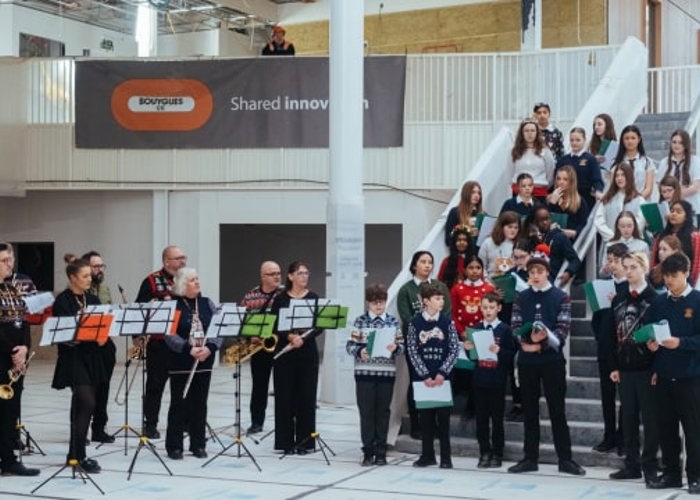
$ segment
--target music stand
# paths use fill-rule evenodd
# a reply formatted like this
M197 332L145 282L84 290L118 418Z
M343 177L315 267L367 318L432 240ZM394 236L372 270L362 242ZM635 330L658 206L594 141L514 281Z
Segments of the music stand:
M109 312L109 306L87 306L84 312L76 316L60 317L50 317L44 324L40 346L44 346L76 341L83 342L96 342L102 346L107 341L113 317ZM66 463L57 471L30 492L33 494L53 479L61 477L79 478L85 483L90 482L103 496L105 493L82 466L79 460L75 457L69 457ZM70 476L58 476L68 467L72 468ZM74 441L71 450L75 451L76 447ZM74 439L73 431L70 440ZM73 359L77 359L74 354Z
M340 305L337 300L321 298L314 299L292 299L288 308L284 308L279 311L278 331L290 331L307 328L300 336L305 338L317 329L329 330L343 328L347 325L348 308ZM280 456L280 460L293 453L295 449L301 448L310 441L316 442L327 464L331 465L327 452L336 457L334 452L317 431L312 431L309 435L294 444L291 450L287 450ZM274 359L277 359L293 349L290 343L275 355Z
M23 457L26 449L26 454L28 455L33 453L32 444L42 456L46 456L46 455L36 441L32 436L22 421L21 404L18 404L18 417L16 425L16 429L18 432L18 444L20 445L19 456L19 462L23 464ZM22 382L23 386L26 379L26 369ZM23 437L25 439L24 444L22 441Z
M247 313L245 307L234 304L222 304L221 310L214 316L207 332L207 337L236 337L237 341L242 341L241 335L250 336L259 336L263 338L271 336L275 315L263 313ZM241 364L240 357L235 360L235 370L233 377L236 382L234 391L235 405L235 422L236 434L232 443L224 448L202 465L203 468L221 456L228 456L234 458L245 456L251 460L258 470L262 473L262 469L249 449L243 441L241 426L240 400L241 396ZM233 446L237 446L237 453L233 455L227 453Z
M124 381L124 422L116 432L110 435L116 439L122 432L124 435L124 456L127 455L129 437L135 437L140 438L141 434L129 424L129 398L130 390L129 369L133 360L128 356L131 338L141 336L143 328L143 314L141 309L132 307L128 304L122 304L113 310L113 314L114 318L110 332L110 336L119 337L124 337L125 343L126 355ZM98 449L105 444L104 442L95 447ZM123 291L120 286L120 291Z
M127 304L117 311L118 320L124 324L124 328L131 335L141 336L158 334L163 335L171 334L176 329L180 314L175 308L176 304L174 301L153 301L155 302ZM128 470L127 481L131 478L135 465L140 453L144 448L151 452L172 477L172 472L157 451L155 446L145 434L145 419L144 414L146 373L145 362L142 366L142 426L138 444Z

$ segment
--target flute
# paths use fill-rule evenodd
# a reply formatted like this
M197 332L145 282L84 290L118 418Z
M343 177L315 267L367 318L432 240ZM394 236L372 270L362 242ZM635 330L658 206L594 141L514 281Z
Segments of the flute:
M295 348L289 343L273 357L273 361ZM309 336L315 329L316 328L311 328L300 334L300 336L299 337L303 339Z

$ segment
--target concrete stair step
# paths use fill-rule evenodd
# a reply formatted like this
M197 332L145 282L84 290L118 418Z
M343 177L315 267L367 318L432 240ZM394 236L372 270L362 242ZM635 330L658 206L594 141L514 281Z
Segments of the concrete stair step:
M591 322L590 318L572 318L570 329L570 337L593 337L593 333L591 327Z
M567 380L567 397L575 399L585 399L600 400L600 389L598 376L592 377L570 376Z
M593 336L574 335L572 334L570 341L570 352L572 356L595 357L597 352L597 343ZM573 327L572 332L573 334Z
M672 113L643 114L639 115L635 121L635 124L645 124L662 122L667 121L681 121L685 122L689 116L690 112L676 112Z
M580 356L572 354L569 360L569 373L571 376L586 377L590 377L594 378L598 377L598 363L595 356Z
M590 447L572 445L573 459L583 466L599 466L613 468L619 468L623 466L623 458L618 457L616 453L601 453L593 451ZM452 456L473 457L477 460L479 456L478 441L474 438L470 438L451 436L450 440ZM419 455L421 451L421 441L412 439L407 435L399 435L394 448L399 451ZM523 442L506 440L504 451L504 459L508 461L517 461L523 458ZM540 447L540 463L556 464L558 460L552 444L542 443Z

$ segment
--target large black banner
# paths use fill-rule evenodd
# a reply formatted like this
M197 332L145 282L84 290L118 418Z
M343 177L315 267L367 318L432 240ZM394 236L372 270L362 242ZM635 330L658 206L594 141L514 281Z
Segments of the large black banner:
M80 61L76 63L75 92L76 124L75 128L76 148L122 148L145 149L184 148L319 148L328 147L328 58L266 58L207 61ZM397 147L403 145L403 120L405 77L405 57L366 57L364 75L364 147Z

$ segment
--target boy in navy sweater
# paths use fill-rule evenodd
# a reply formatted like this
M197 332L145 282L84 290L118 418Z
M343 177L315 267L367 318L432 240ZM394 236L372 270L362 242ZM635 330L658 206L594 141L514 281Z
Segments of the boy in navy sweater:
M346 345L346 350L355 360L356 397L360 416L360 425L363 453L362 466L379 465L386 465L387 434L389 425L390 407L394 385L395 373L395 358L403 352L403 339L397 318L386 312L387 290L384 284L372 284L367 287L365 294L367 309L365 313L355 319L350 338ZM368 338L371 330L394 329L393 341L388 345L384 346L391 355L374 357L368 350Z
M667 291L655 299L650 310L651 322L668 321L672 336L660 344L652 340L646 344L652 351L656 351L653 368L657 376L656 400L660 442L665 469L662 475L648 484L649 489L680 488L682 484L681 460L681 439L678 432L679 422L685 435L686 459L686 471L688 482L688 493L700 495L700 397L700 292L691 288L687 281L691 263L685 254L677 253L666 258L661 264L661 271Z
M406 341L407 358L411 382L420 382L429 387L439 387L447 380L457 360L458 351L461 347L455 326L449 315L441 312L444 306L445 298L441 287L431 283L425 283L420 286L420 295L423 307L423 311L413 317L409 325ZM452 468L449 432L450 406L419 410L422 435L422 452L420 458L413 463L413 467L425 467L436 464L433 442L436 431L440 442L440 468Z
M489 350L497 355L498 360L479 360L473 375L473 383L475 399L476 419L476 431L480 451L479 468L501 467L504 447L504 417L506 381L516 348L510 327L499 320L498 315L501 310L501 298L496 294L491 292L484 295L481 300L482 322L475 326L475 330L493 330L494 344L490 345ZM473 343L465 340L464 347L469 350L474 348Z
M507 470L513 474L538 470L539 444L540 437L539 410L540 386L543 387L549 413L556 452L559 460L559 471L575 475L585 475L585 470L572 459L570 435L565 413L566 376L565 361L562 349L569 333L571 318L571 304L568 295L560 289L553 287L549 279L550 265L546 255L534 253L527 263L530 288L519 293L514 304L511 326L514 332L526 324L532 324L532 328L520 338L520 351L518 357L518 368L524 414L524 458Z

